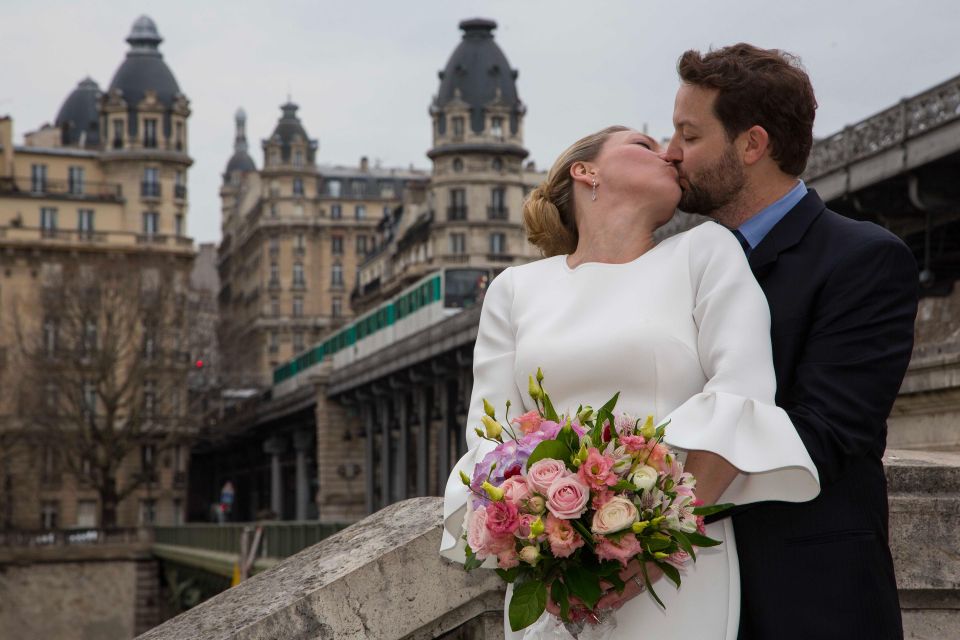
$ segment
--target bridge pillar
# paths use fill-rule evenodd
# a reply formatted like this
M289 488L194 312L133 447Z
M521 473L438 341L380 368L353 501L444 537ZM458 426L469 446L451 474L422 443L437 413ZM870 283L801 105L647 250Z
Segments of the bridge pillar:
M430 388L422 385L415 388L415 400L418 419L418 426L416 444L416 484L417 496L428 496L428 488L427 484L429 463L428 448L430 425Z
M306 520L309 506L309 485L306 461L306 455L312 445L313 435L310 431L296 431L293 436L293 444L296 456L296 485L295 490L296 520L301 521Z
M360 410L366 435L365 448L365 504L366 514L371 514L376 510L375 497L375 488L376 484L375 473L375 422L374 409L371 399L361 399Z
M380 503L377 508L382 508L391 504L391 458L390 405L387 397L382 396L377 399L378 413L378 418L380 422L381 438L381 449L380 462L381 480Z
M283 519L282 498L282 481L280 465L280 456L286 451L286 443L284 439L278 436L273 436L265 441L263 447L264 452L271 456L271 485L270 489L271 501L271 511L273 511L277 519Z
M402 389L394 392L393 401L399 426L398 441L396 451L396 461L393 485L391 492L393 501L401 501L407 499L408 471L409 414L406 393Z

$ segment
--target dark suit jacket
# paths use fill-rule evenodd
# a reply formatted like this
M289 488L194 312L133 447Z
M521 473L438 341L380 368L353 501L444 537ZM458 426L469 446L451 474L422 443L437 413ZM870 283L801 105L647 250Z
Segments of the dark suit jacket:
M822 492L814 501L797 504L767 502L733 512L741 575L741 606L740 640L902 639L902 625L892 561L888 545L888 508L885 476L881 460L886 444L886 423L911 355L918 293L917 263L913 255L900 239L875 224L851 220L828 209L812 189L769 233L750 255L749 262L771 308L773 353L778 387L777 404L786 410L819 471Z

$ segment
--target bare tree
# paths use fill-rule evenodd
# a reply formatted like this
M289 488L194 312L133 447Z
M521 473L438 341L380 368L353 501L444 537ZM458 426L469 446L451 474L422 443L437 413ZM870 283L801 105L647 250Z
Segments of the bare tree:
M20 415L27 419L30 439L39 446L56 450L67 472L96 489L100 498L100 523L105 528L116 526L118 505L138 487L155 479L149 465L135 473L126 472L124 463L148 444L154 456L176 443L191 430L184 412L189 354L181 350L185 331L183 282L172 266L133 267L121 261L96 263L66 262L43 282L32 304L19 305L14 315L20 364L18 402Z

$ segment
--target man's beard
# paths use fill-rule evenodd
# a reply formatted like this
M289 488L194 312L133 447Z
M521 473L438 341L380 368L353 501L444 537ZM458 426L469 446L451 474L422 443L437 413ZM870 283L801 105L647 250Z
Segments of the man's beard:
M733 146L729 144L717 162L697 175L686 174L687 187L683 188L678 208L685 212L715 217L715 213L729 205L741 193L746 181L745 173L737 157Z

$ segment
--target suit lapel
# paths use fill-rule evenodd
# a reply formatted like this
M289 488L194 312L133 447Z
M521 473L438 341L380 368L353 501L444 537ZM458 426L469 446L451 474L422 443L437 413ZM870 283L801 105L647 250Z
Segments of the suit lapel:
M800 242L809 227L825 208L825 205L815 190L811 189L768 233L750 255L749 263L755 275L759 277L766 274L778 258L780 254Z

